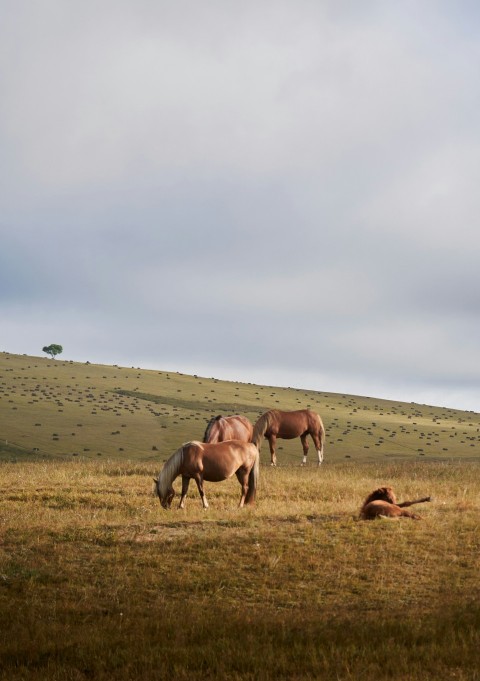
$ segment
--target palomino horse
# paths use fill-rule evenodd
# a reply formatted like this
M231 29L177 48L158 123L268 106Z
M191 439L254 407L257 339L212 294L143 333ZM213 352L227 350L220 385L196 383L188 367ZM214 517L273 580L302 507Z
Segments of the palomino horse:
M182 445L165 463L158 477L155 481L155 491L159 498L162 506L166 509L170 507L175 494L172 484L176 477L182 475L182 489L179 508L184 508L190 480L194 479L197 485L204 509L209 507L203 488L203 481L216 482L226 480L235 473L242 489L242 493L239 506L254 503L259 471L259 453L256 445L235 440L225 442L211 444L194 441Z
M360 512L360 518L368 520L373 519L380 516L393 518L406 517L417 520L421 520L421 517L403 509L412 505L420 503L430 502L431 496L412 501L407 501L400 503L397 502L396 497L391 487L382 487L372 492L365 500Z
M232 439L240 440L246 442L251 442L251 438L253 433L253 426L249 420L245 417L240 415L224 416L219 415L212 418L208 424L203 439L203 443L214 443Z
M322 464L323 458L325 435L325 430L321 418L316 412L307 409L287 412L278 410L271 410L264 413L255 424L252 438L252 442L260 449L263 436L269 441L271 460L271 465L276 466L276 456L275 447L277 438L290 439L300 437L303 448L303 458L302 465L306 464L309 446L307 440L308 434L312 437L318 456L318 465Z

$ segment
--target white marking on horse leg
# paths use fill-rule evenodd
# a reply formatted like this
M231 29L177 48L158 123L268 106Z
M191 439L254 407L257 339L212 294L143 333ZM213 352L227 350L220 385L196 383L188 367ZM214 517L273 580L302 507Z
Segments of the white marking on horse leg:
M318 465L320 465L323 461L323 450L317 450L318 458Z
M208 503L205 495L203 495L202 498L203 508L205 509L209 508L209 504Z
M306 465L307 461L307 456L305 455L304 454L302 462L302 466L305 465Z

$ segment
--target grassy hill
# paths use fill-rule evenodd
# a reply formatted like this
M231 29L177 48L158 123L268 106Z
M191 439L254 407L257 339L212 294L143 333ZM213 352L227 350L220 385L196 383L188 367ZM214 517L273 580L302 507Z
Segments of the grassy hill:
M4 353L0 354L0 459L7 460L20 457L110 459L146 461L164 461L183 441L202 439L208 419L217 414L244 413L253 423L265 411L272 408L290 410L308 407L320 412L326 428L325 463L339 462L349 458L358 462L394 460L478 460L480 456L480 414L444 408L354 396L223 381L211 378L115 366L97 365ZM301 442L295 441L278 441L278 464L301 462ZM268 446L262 448L262 462L269 462Z

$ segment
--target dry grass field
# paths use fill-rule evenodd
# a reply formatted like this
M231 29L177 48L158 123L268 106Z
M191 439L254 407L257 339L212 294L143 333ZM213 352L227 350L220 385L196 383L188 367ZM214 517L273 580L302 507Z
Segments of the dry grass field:
M395 680L480 679L480 468L478 454L479 414L356 397L270 388L163 373L78 364L5 354L0 355L0 440L0 680L55 681L173 679L256 679ZM164 511L151 493L152 481L165 459L184 440L202 436L207 420L216 413L239 411L252 417L273 406L287 409L310 405L321 413L328 431L324 465L300 468L301 442L281 443L278 468L271 469L264 445L257 506L238 510L239 488L236 479L206 487L210 508L205 512L192 485L185 510ZM391 484L401 500L432 494L432 502L415 507L422 519L358 521L358 510L366 494L381 484Z

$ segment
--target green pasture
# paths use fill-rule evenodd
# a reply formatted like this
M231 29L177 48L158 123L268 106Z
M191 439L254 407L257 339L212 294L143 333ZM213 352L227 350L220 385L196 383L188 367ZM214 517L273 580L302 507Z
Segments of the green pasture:
M223 381L213 378L128 367L110 366L17 355L4 352L0 354L0 459L37 458L100 458L162 462L185 441L202 438L209 419L218 414L244 413L253 423L265 411L272 408L287 410L310 408L320 413L326 428L325 463L406 460L440 461L453 459L478 460L480 453L480 414L452 409L355 396ZM301 462L301 442L295 441L278 441L278 464ZM262 446L262 462L269 463L268 442ZM316 460L314 451L309 455L312 463Z

